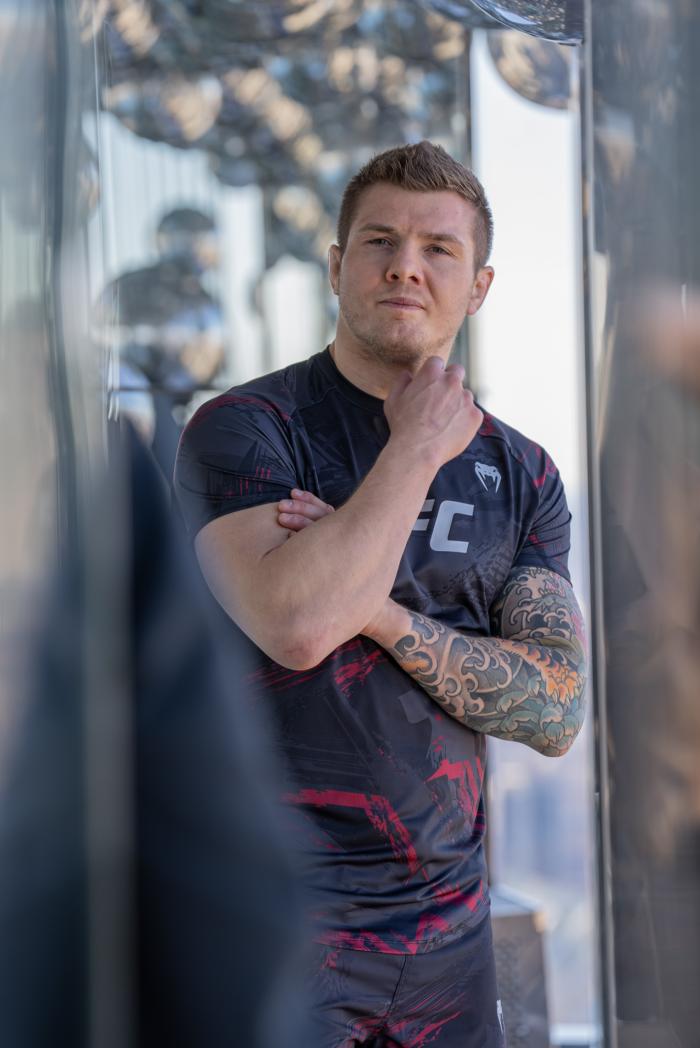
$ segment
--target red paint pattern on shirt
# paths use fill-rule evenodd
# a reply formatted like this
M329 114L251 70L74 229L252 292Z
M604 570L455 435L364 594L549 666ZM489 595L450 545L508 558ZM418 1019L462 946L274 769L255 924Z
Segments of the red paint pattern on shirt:
M368 796L363 793L330 789L320 790L306 788L295 794L283 794L283 800L288 803L321 807L333 806L351 808L358 808L364 810L372 826L388 839L395 858L406 862L410 875L418 873L421 869L417 854L407 829L386 798L379 795Z
M334 673L334 683L347 697L354 685L363 683L378 663L386 660L386 655L379 649L361 655L358 659L340 666Z
M481 794L481 769L480 762L477 766L478 774L478 783L470 760L453 762L444 757L437 769L425 782L431 782L443 777L456 782L457 798L460 806L470 820L476 816Z
M347 697L354 686L363 682L377 665L386 660L385 654L379 649L360 654L349 662L341 661L346 657L360 651L363 646L363 640L357 637L341 645L316 666L308 670L300 671L290 670L270 660L266 665L248 675L245 682L253 686L261 686L267 689L284 690L288 687L307 683L319 676L324 675L332 664L339 663L333 672L335 683Z

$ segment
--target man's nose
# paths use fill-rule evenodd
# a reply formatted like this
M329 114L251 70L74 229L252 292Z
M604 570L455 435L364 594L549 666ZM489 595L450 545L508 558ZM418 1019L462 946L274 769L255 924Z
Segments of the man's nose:
M393 252L387 267L386 278L388 282L407 283L411 282L418 283L422 282L422 270L419 251L409 245L401 245Z

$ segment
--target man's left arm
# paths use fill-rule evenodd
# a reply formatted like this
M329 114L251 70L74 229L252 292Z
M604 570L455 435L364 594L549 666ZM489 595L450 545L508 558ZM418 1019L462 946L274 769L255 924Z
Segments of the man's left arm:
M493 636L486 637L455 630L389 600L363 633L381 645L445 712L470 728L499 738L521 742L550 757L567 753L583 723L586 674L586 641L581 613L571 585L556 572L540 567L514 567L493 610Z

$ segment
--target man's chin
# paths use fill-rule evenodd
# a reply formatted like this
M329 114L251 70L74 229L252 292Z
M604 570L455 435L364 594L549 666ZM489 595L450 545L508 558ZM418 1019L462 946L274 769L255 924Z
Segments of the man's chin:
M436 351L422 344L408 343L404 340L371 339L366 342L367 354L368 358L378 361L387 366L413 369L420 366L425 359Z

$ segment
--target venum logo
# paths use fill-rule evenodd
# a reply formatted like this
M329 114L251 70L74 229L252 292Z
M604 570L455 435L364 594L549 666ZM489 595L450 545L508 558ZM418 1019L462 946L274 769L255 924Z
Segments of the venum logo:
M477 477L483 486L485 490L489 490L489 481L493 483L495 493L498 493L501 481L501 475L497 467L476 461L475 468L475 472Z
M451 552L463 554L467 552L469 545L468 541L448 538L455 517L460 516L472 517L474 513L474 504L445 500L440 505L430 535L430 548L438 552ZM432 511L435 503L435 499L427 499L424 503L419 517L412 529L413 532L424 532L428 531Z

